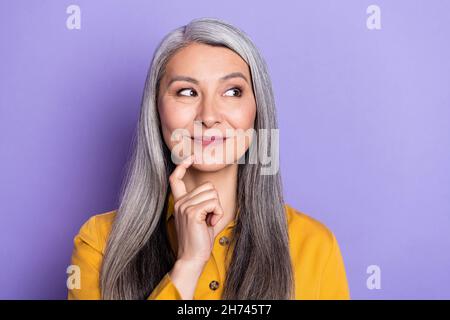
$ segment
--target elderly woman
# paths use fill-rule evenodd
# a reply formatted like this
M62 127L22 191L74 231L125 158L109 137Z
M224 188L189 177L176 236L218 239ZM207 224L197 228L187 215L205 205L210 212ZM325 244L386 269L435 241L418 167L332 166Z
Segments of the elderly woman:
M280 173L276 170L264 170L264 162L254 156L278 148L278 135L269 134L256 142L262 132L277 133L276 112L271 83L264 60L248 36L237 28L218 19L202 18L174 30L165 37L155 51L146 81L133 153L117 210L92 216L81 228L74 240L72 264L80 267L81 287L68 290L68 299L349 299L349 293L344 265L336 238L324 224L284 203Z

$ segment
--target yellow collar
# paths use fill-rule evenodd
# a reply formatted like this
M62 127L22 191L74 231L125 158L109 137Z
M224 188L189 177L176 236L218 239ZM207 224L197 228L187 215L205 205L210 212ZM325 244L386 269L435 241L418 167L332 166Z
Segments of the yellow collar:
M173 195L169 190L168 208L166 214L166 222L173 216L174 208L174 200ZM235 219L229 223L227 227L231 227L235 226L237 217L238 217L240 211L238 208Z

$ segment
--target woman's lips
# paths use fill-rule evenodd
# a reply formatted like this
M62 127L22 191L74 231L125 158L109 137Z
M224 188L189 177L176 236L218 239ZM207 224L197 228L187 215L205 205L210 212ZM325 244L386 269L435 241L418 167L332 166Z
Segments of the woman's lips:
M227 139L227 137L217 137L214 136L210 137L191 137L192 141L193 139L195 143L200 143L203 145L201 146L206 146L212 143L216 143L217 144L221 143Z

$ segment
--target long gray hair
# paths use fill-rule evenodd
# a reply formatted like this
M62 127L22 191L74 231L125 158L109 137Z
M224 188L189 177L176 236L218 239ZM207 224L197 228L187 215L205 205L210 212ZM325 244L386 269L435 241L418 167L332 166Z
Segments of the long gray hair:
M254 129L277 129L275 105L271 83L266 64L255 46L245 33L233 26L215 18L193 19L189 24L174 30L164 37L155 52L146 79L137 130L133 140L133 153L127 165L127 172L120 194L120 204L107 243L100 275L100 284L103 299L146 299L174 264L176 255L169 243L165 217L170 189L168 179L174 168L168 147L163 141L157 107L159 83L169 59L178 50L194 42L229 48L238 54L249 65L257 109ZM261 163L248 163L238 164L238 178L237 203L239 213L231 239L232 255L227 271L222 299L294 299L294 281L289 249L289 241L280 174L261 175ZM270 135L261 148L271 150Z

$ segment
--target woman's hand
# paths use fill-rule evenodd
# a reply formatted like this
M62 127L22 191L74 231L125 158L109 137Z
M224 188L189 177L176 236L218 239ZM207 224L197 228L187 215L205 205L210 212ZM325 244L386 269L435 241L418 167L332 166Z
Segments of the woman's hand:
M224 214L222 207L220 203L217 191L212 183L207 182L199 186L190 192L186 192L186 186L182 180L187 170L193 162L193 154L180 163L173 172L169 178L170 185L174 199L174 211L175 223L178 241L178 247L177 260L183 261L200 265L204 265L209 260L214 243L215 238L221 231L215 227Z
M185 185L182 179L185 175L186 171L193 162L194 156L192 155L179 164L169 178L171 189L174 199L174 214L178 245L177 260L168 275L180 293L183 299L193 299L196 286L203 269L210 257L216 235L222 231L217 229L217 223L223 216L223 210L220 204L217 192L211 183L205 183L188 193Z

